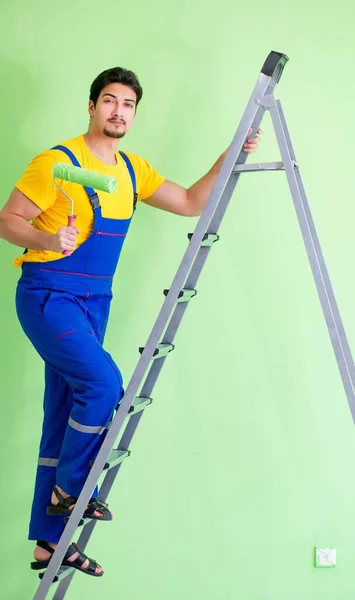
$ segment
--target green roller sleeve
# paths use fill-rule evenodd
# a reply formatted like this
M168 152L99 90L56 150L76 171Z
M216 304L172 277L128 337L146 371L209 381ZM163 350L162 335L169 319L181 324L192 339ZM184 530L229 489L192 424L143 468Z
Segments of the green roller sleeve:
M52 171L54 178L65 180L75 183L94 188L94 189L111 193L115 192L118 183L117 179L111 176L105 175L89 170L78 167L65 163L58 163L60 162L54 164Z

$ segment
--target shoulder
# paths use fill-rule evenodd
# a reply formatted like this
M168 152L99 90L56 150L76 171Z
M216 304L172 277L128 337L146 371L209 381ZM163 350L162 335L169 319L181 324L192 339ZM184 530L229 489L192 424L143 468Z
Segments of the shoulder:
M69 156L64 152L55 148L58 146L63 146L69 149L74 154L80 150L79 138L71 138L71 139L59 142L55 144L51 147L35 155L32 159L30 164L43 165L47 166L56 162L71 162Z
M74 156L80 160L83 151L82 146L82 136L76 136L78 137L68 139L55 144L49 149L45 153L47 156L54 157L61 162L71 162L71 160L67 154L60 147L67 148Z

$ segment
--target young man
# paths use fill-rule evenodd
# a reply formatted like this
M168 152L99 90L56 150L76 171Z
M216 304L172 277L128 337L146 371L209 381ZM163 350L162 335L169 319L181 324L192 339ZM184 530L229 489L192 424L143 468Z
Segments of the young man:
M202 212L224 158L223 154L208 173L188 189L164 178L144 159L134 154L124 154L117 151L119 141L134 124L137 106L142 97L142 89L135 73L118 67L102 72L91 84L89 106L90 125L87 132L35 157L22 176L0 214L0 237L27 250L13 262L23 270L16 291L17 314L24 331L45 363L44 420L29 533L29 540L37 540L32 568L38 569L46 567L64 529L64 519L71 511L88 475L90 461L96 457L115 408L123 395L121 372L103 346L110 306L112 280L134 209L136 200L179 215L196 216ZM120 182L114 195L102 192L98 195L80 185L60 181L61 189L74 199L75 226L66 226L71 202L53 185L52 168L55 162L73 163L87 169L116 177ZM93 576L102 576L102 568L72 543L63 562ZM106 506L97 499L97 489L84 514L88 518L111 521L112 515ZM256 150L261 140L257 137L246 141L244 151L249 154Z

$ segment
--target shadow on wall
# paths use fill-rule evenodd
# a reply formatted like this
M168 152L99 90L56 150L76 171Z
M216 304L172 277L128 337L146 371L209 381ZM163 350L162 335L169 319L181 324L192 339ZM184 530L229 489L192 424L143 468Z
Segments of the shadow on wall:
M0 59L0 80L3 84L0 96L0 113L2 117L2 150L1 154L0 207L4 206L21 173L32 157L30 144L25 144L22 139L21 132L25 122L29 115L36 96L34 83L29 72L24 66ZM2 285L0 289L1 324L10 327L9 314L4 322L6 304L13 301L12 287L19 275L19 271L14 268L11 263L13 258L23 251L0 239Z
M1 266L0 301L0 371L1 383L0 422L2 426L0 494L4 497L8 492L10 484L13 493L12 508L17 517L16 523L4 517L0 522L4 537L10 541L11 553L28 560L27 540L27 526L35 472L38 440L40 432L43 390L43 367L23 332L16 315L15 304L16 283L22 271L11 264L13 259L24 251L0 239ZM0 97L0 110L2 117L2 138L0 194L0 208L5 204L17 181L33 156L37 140L28 134L34 108L38 108L40 92L38 72L33 73L23 65L0 59L0 79L2 86ZM2 586L0 597L11 599L24 597L35 583L30 570L23 572L21 580L15 580L13 566L5 553L0 553L1 560L10 576Z
M24 66L0 59L0 80L2 84L2 92L0 96L0 112L2 116L2 141L1 164L1 195L0 206L4 204L7 199L3 196L8 196L15 182L24 168L32 157L31 144L22 138L22 129L31 112L32 107L36 101L37 94L35 84L28 70Z
M24 405L26 401L26 393L25 384L21 374L24 368L24 337L16 315L14 299L17 281L21 272L12 265L13 258L21 254L23 250L8 243L1 239L0 243L1 263L0 308L0 332L1 381L2 401L0 405L0 421L5 426L6 435L2 436L1 448L2 454L11 456L14 466L18 458L14 452L13 444L17 434L19 424L13 416L11 405L16 412L20 400ZM5 204L16 182L32 156L30 146L22 138L22 129L31 112L31 107L34 103L36 94L34 82L28 70L22 65L0 59L0 79L2 83L2 92L0 96L0 112L2 116L2 143L0 188L1 192L0 207ZM18 446L21 451L21 439Z

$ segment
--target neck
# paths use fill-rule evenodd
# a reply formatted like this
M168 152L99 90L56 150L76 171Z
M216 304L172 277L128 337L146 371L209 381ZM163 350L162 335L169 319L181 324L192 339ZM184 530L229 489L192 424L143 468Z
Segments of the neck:
M103 162L110 165L114 165L117 163L115 154L119 143L119 139L110 138L97 132L93 131L89 129L87 133L83 136L86 144L89 149L94 156Z

